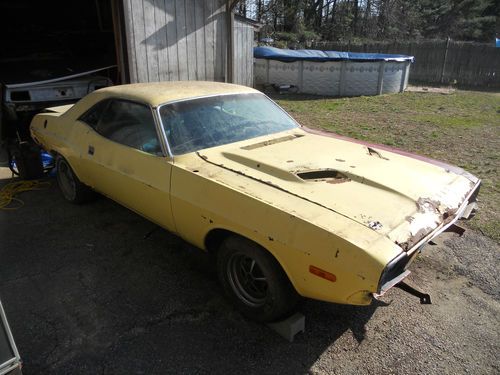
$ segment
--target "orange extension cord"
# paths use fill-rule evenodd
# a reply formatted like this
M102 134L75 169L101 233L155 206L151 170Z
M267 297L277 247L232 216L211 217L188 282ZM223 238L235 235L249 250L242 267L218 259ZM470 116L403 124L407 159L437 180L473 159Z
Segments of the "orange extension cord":
M34 180L23 180L9 183L3 187L0 191L0 209L7 210L12 210L17 209L23 206L24 202L20 199L14 196L22 192L36 190L42 190L50 187L50 182L46 181ZM18 203L14 206L11 206L14 202Z

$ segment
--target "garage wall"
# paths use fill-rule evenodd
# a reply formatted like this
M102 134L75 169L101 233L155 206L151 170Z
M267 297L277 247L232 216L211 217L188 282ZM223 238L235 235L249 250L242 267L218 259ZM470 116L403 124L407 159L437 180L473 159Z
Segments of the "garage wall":
M234 83L252 87L253 85L253 70L254 62L253 55L254 33L254 26L246 22L236 19L235 18L234 27Z
M124 0L124 19L126 33L128 58L131 82L146 82L180 80L204 80L225 81L225 53L226 49L225 0Z

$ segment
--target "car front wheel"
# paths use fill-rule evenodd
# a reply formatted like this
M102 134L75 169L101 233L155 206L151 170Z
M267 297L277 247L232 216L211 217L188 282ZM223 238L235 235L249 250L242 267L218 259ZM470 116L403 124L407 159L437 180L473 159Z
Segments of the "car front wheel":
M231 236L223 242L217 256L217 263L218 275L226 293L240 311L249 319L261 322L268 322L283 318L293 310L298 300L298 295L277 261L265 250L258 245L244 238L237 236Z

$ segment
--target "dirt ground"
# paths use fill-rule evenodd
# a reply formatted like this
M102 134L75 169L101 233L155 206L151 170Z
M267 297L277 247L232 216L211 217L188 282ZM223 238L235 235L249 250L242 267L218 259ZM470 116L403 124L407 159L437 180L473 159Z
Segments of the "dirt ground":
M456 92L456 89L452 87L442 87L422 86L410 85L404 90L407 92L428 92L432 93L449 94Z
M0 294L24 363L24 374L206 374L211 373L302 374L500 374L500 332L499 249L495 242L473 231L467 231L463 237L447 234L440 237L435 246L428 246L413 265L409 283L432 294L433 305L420 305L418 299L397 289L390 291L384 298L368 307L343 306L307 300L298 308L306 316L306 330L290 344L266 326L247 321L225 300L206 256L180 239L105 198L84 206L72 205L64 201L52 179L52 186L45 190L22 193L24 207L11 211L0 211Z

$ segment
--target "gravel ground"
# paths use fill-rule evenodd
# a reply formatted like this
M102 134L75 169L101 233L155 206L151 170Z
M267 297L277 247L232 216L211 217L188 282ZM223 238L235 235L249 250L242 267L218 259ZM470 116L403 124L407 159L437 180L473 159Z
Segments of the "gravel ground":
M23 193L24 207L13 211L0 211L0 294L24 363L24 374L180 374L237 373L276 374L500 374L500 338L499 247L494 241L468 230L462 238L448 233L440 237L435 246L428 246L413 266L409 283L432 294L433 305L420 305L416 298L394 288L383 300L368 307L352 307L305 300L299 308L306 318L306 333L297 335L293 343L287 342L266 326L250 322L241 317L224 298L208 259L198 250L135 214L105 198L84 206L75 206L65 202L52 180L52 188Z

